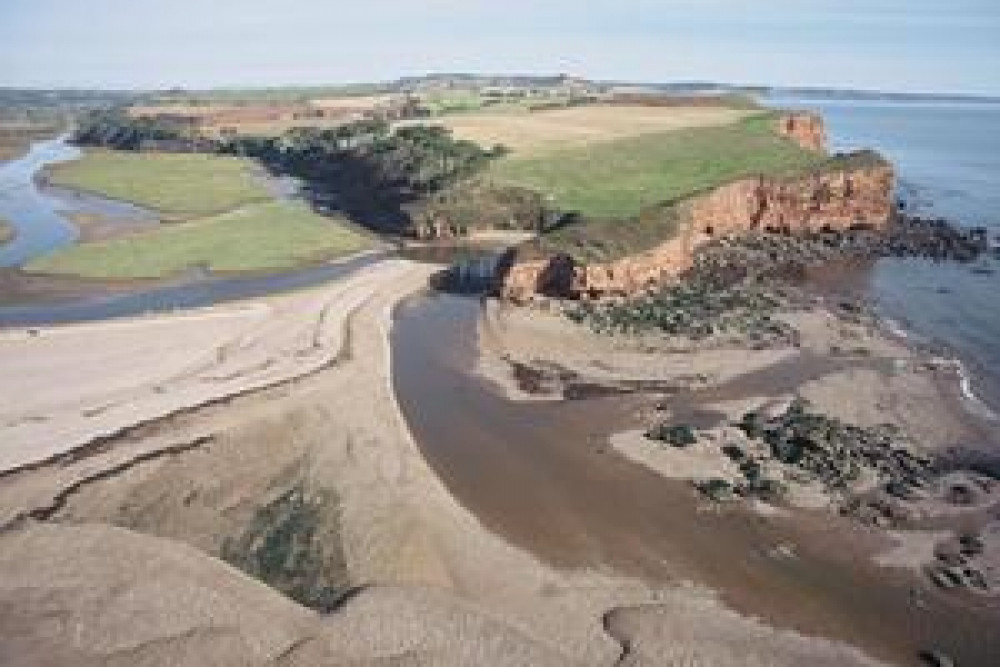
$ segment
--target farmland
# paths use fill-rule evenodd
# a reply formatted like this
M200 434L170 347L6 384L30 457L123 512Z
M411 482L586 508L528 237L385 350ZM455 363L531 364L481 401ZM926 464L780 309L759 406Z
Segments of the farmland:
M512 151L511 160L547 155L559 150L576 148L649 134L732 123L747 116L748 111L723 108L669 108L634 106L582 105L563 109L529 112L525 110L504 112L488 111L451 116L441 119L440 123L451 129L458 138L471 140L486 146L502 144Z
M365 249L369 243L366 237L343 224L314 214L305 204L275 201L249 205L229 212L175 225L163 225L145 232L111 240L80 244L31 262L26 268L32 272L112 279L159 278L171 276L196 267L216 272L231 272L284 269L305 263L343 256Z
M268 200L269 195L261 181L253 175L253 162L236 158L196 154L143 153L122 151L88 150L83 159L55 166L51 171L51 181L55 184L98 193L116 199L132 202L156 210L165 220L182 220L225 212L242 205Z

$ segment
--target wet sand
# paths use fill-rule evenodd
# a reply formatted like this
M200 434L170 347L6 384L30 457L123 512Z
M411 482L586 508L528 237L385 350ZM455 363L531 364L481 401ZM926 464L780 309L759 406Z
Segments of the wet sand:
M907 572L876 567L867 557L885 543L879 533L830 515L763 517L737 508L708 513L686 483L668 480L616 454L607 444L612 433L635 426L644 398L609 398L558 403L513 403L475 374L477 302L438 295L399 307L394 338L395 385L403 411L426 457L454 495L490 529L560 567L581 568L601 567L653 581L693 580L719 591L736 610L803 633L847 640L884 659L902 663L913 662L919 650L935 647L956 658L960 664L989 664L1000 651L1000 637L993 632L1000 618L996 604L944 595ZM780 395L840 366L875 365L878 360L833 360L825 356L780 363L671 403L672 414L696 411L705 403L744 396ZM793 543L797 558L773 557L776 545ZM914 605L914 595L922 597L924 606ZM699 419L719 418L701 413Z
M624 657L644 663L799 665L872 665L873 661L853 647L773 629L725 608L704 588L649 585L601 566L588 571L554 569L490 532L452 497L422 457L400 413L391 383L389 337L392 310L399 299L424 285L432 269L398 261L368 272L379 277L368 299L345 306L335 298L355 277L299 295L268 298L264 305L293 318L318 319L322 350L339 346L334 362L305 375L170 414L59 456L0 476L0 507L7 518L0 533L0 662L17 665L65 660L70 646L74 664L271 664L375 664L396 660L430 664L614 664ZM286 545L289 531L302 550L284 564L296 578L336 573L347 590L333 613L319 615L224 563L228 544ZM275 503L291 490L310 503L332 498L305 515L275 516ZM268 317L258 330L262 343L284 341L288 332L283 317ZM176 342L137 326L134 342L171 349ZM101 393L101 375L78 378L81 394ZM46 424L55 443L65 416L56 409ZM71 337L110 325L64 326ZM189 315L159 316L169 322Z

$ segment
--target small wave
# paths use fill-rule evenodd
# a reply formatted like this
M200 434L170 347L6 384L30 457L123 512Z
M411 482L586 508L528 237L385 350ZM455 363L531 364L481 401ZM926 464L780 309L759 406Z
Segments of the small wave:
M1000 416L983 400L975 392L972 375L964 363L959 358L950 358L938 357L933 360L939 366L953 369L958 377L960 391L967 407L971 413L981 418L996 422L1000 420ZM901 322L888 317L883 317L881 321L883 328L891 335L901 340L913 341L917 339L913 333L907 330Z
M951 363L955 369L959 379L960 390L970 409L976 415L991 421L1000 421L1000 416L986 403L975 393L972 377L965 365L959 359L952 359Z
M891 318L883 317L882 322L884 327L889 334L895 337L903 340L907 340L911 337L910 332L906 330L903 324Z

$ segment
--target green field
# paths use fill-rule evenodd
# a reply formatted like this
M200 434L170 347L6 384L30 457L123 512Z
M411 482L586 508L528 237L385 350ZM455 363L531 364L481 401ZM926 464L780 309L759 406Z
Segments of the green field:
M369 239L340 223L315 214L305 204L275 201L251 205L226 213L184 223L159 226L149 231L117 239L76 245L31 262L24 268L31 272L109 279L156 278L175 275L193 267L203 267L216 272L231 272L281 269L355 253L369 247Z
M109 197L132 202L158 211L166 220L182 220L225 212L246 204L265 201L271 198L262 182L252 176L253 163L243 159L211 155L137 152L101 150L88 150L82 159L55 166L51 171L51 181L56 184L103 194Z
M552 204L563 210L578 212L589 218L634 218L643 209L743 177L762 173L776 175L793 173L822 165L824 156L805 150L774 132L771 114L759 114L738 122L720 126L683 129L622 139L548 153L543 156L519 158L515 155L492 164L491 175L496 182L528 188L547 196Z
M287 86L256 88L221 88L171 92L153 96L142 101L146 103L181 104L205 105L220 104L253 105L258 104L287 104L302 103L317 99L336 97L347 97L377 94L384 91L384 86L377 84L342 84L344 85Z

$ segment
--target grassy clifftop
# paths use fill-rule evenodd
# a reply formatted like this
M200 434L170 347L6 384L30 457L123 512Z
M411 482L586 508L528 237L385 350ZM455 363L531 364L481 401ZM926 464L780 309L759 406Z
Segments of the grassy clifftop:
M539 193L552 208L573 213L569 223L543 234L524 254L529 257L565 253L582 262L607 261L644 251L675 235L682 220L678 204L723 185L746 178L764 176L773 179L795 179L806 174L852 170L886 165L883 157L871 151L831 156L806 149L777 131L778 112L754 112L727 123L689 127L648 133L527 156L515 154L492 165L488 176L505 187L515 186Z
M519 158L516 154L492 166L492 175L498 182L527 188L543 194L558 208L579 213L588 218L633 218L646 208L743 177L758 174L778 175L795 173L821 166L825 156L804 149L774 131L774 114L764 112L724 125L686 128L641 135L557 151L538 157Z

